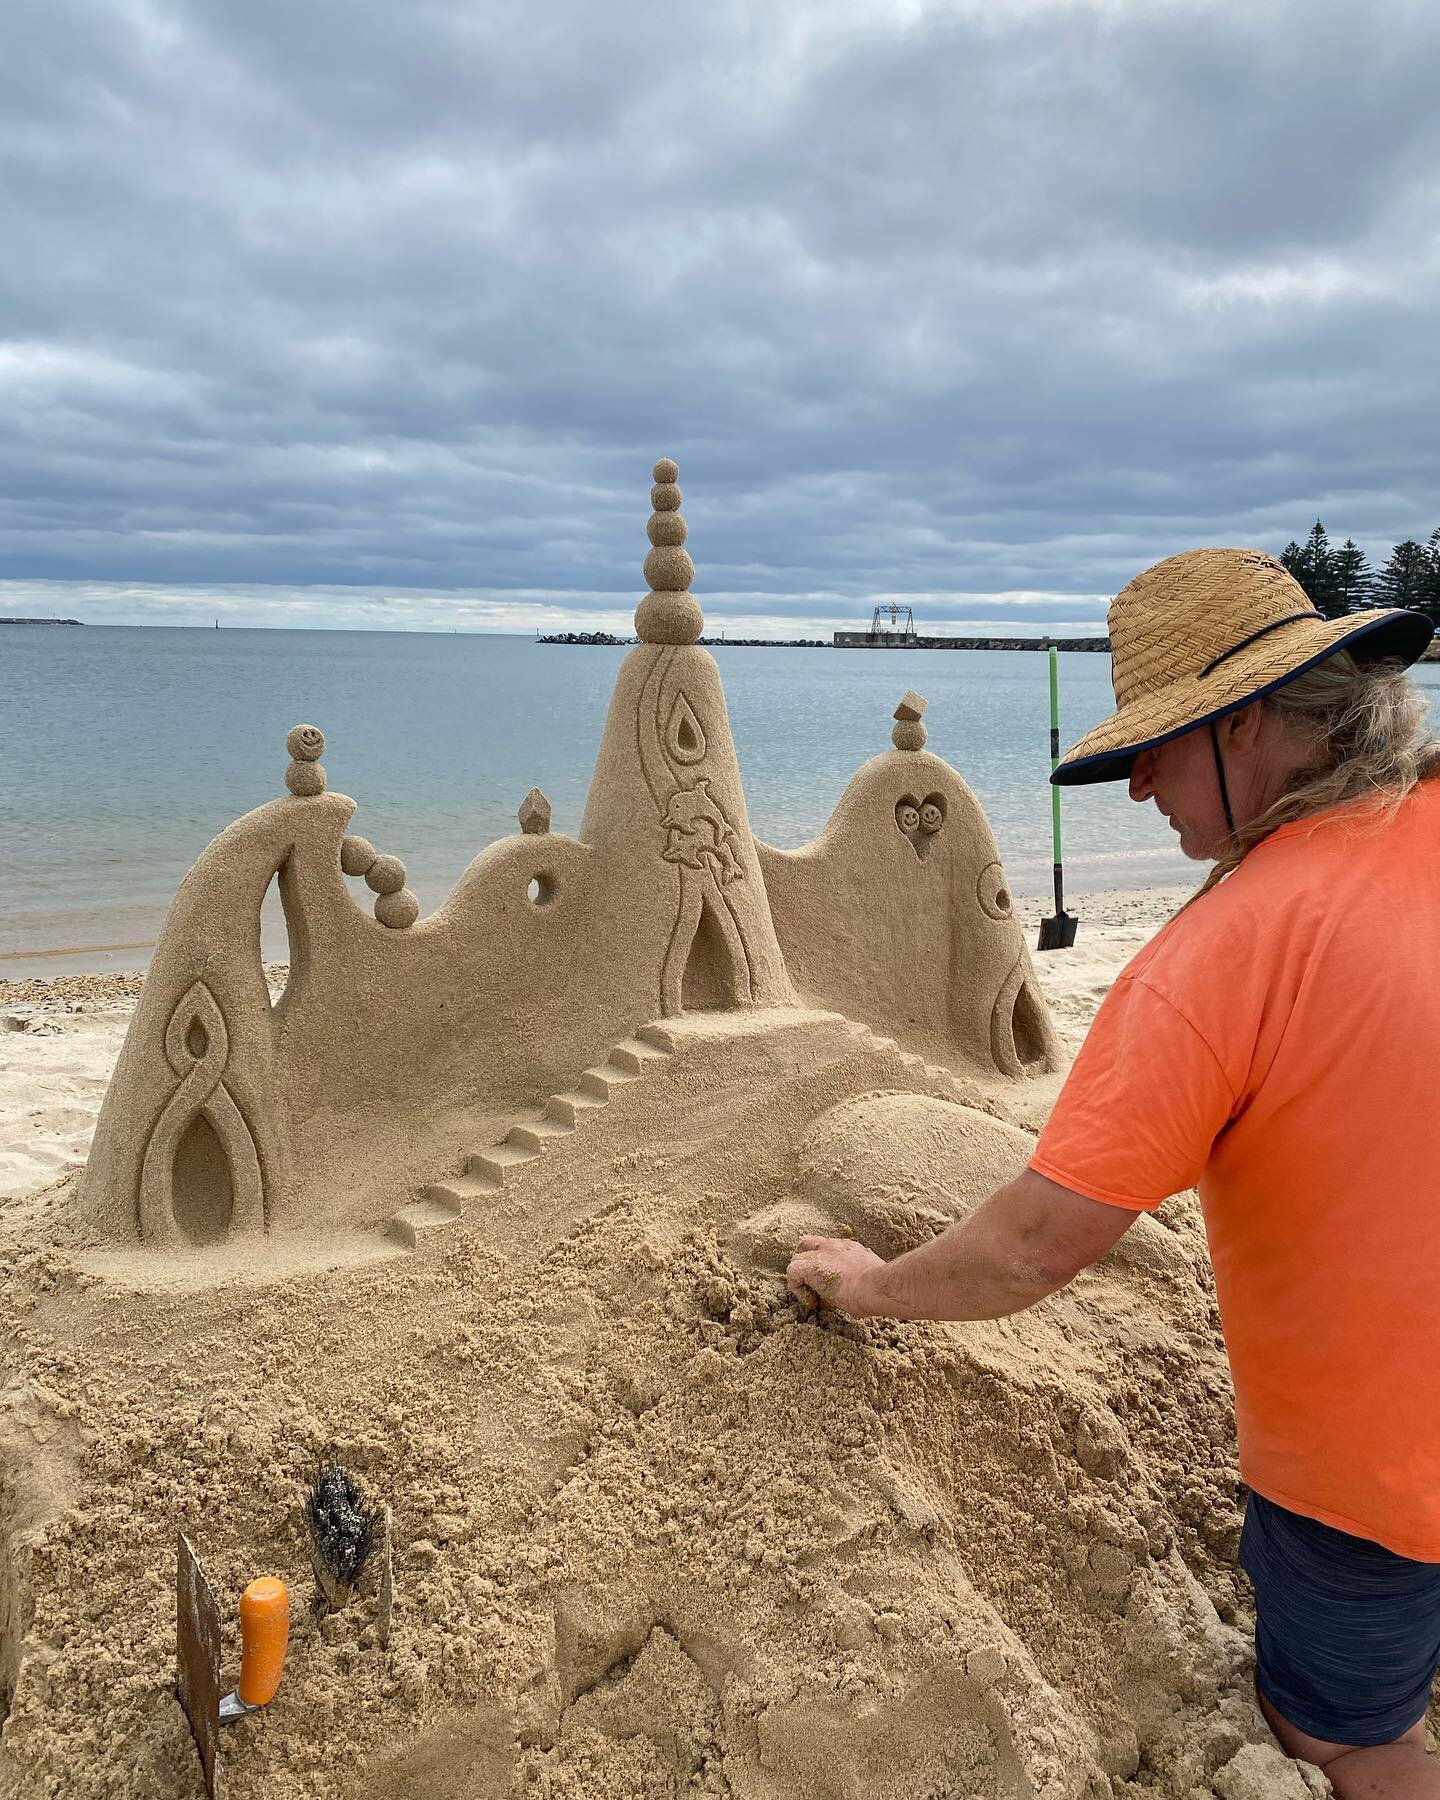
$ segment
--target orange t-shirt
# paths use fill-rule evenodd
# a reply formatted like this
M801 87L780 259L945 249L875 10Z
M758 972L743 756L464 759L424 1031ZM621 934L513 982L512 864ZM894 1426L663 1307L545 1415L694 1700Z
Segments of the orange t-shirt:
M1169 923L1128 966L1100 1008L1029 1166L1081 1195L1126 1208L1149 1211L1170 1195L1198 1184L1236 1394L1241 1474L1252 1487L1279 1504L1419 1561L1440 1560L1440 821L1440 778L1421 782L1389 818L1364 801L1282 828L1255 848L1220 886Z

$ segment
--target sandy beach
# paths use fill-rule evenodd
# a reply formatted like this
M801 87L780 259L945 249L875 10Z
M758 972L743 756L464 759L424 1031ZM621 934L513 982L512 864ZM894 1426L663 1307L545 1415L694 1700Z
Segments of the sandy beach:
M195 1800L200 1775L173 1688L173 1528L196 1541L226 1613L226 1662L236 1655L233 1596L260 1571L287 1579L301 1611L279 1697L224 1741L226 1792L237 1797L636 1800L701 1793L757 1800L965 1795L1054 1800L1302 1800L1327 1788L1277 1753L1253 1705L1228 1383L1196 1206L1182 1196L1064 1294L1016 1319L966 1328L807 1318L785 1294L780 1270L796 1233L837 1222L892 1249L995 1178L1028 1141L1022 1126L970 1114L985 1131L956 1147L951 1100L886 1090L887 1051L873 1051L877 1098L842 1107L792 1155L779 1128L810 1081L807 1017L759 1103L747 1082L717 1122L714 1097L745 1040L718 1042L570 1154L565 1180L527 1189L425 1253L281 1240L218 1283L203 1250L155 1263L89 1246L65 1208L141 983L133 976L13 983L0 991L3 1310L15 1356L0 1431L12 1477L0 1515L9 1545L0 1622L10 1706L0 1744L0 1792ZM301 1502L320 1462L338 1456L395 1515L394 1635L380 1642L373 1586L342 1612L311 1622ZM1184 896L1152 890L1077 899L1077 946L1034 960L1067 1048L1076 1045L1115 974ZM1052 1084L1010 1114L1043 1116Z

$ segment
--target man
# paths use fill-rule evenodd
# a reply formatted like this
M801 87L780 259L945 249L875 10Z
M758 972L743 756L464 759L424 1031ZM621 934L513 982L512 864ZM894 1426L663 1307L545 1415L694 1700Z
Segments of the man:
M1423 1750L1424 1716L1440 1653L1440 1134L1434 1090L1440 1063L1440 778L1440 749L1428 738L1425 699L1405 672L1432 636L1423 616L1387 610L1326 620L1278 563L1255 551L1201 550L1168 559L1135 578L1109 609L1116 711L1077 743L1053 775L1059 785L1128 777L1132 799L1153 799L1191 858L1215 863L1201 891L1124 970L1098 1014L1026 1170L945 1234L888 1264L854 1241L805 1238L788 1271L795 1293L856 1316L969 1320L1013 1314L1053 1293L1112 1247L1138 1213L1198 1184L1235 1389L1241 1472L1251 1490L1240 1554L1257 1592L1257 1682L1264 1711L1284 1749L1323 1767L1340 1799L1440 1800L1440 1768Z

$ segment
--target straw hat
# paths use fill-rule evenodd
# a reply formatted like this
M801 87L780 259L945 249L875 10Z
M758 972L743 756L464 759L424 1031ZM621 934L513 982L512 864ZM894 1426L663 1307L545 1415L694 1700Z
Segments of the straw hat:
M1109 617L1116 710L1075 744L1051 775L1055 785L1076 785L1127 778L1137 754L1264 696L1344 648L1363 661L1394 659L1409 665L1419 657L1434 633L1426 616L1409 610L1367 610L1328 620L1294 579L1274 558L1254 550L1209 547L1172 556L1135 577L1111 603Z

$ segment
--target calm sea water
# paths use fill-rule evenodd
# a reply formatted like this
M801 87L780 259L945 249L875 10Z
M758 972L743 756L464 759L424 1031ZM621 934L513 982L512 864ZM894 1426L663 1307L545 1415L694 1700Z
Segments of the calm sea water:
M325 730L328 784L360 802L353 829L406 861L412 886L430 911L483 845L516 829L515 808L533 785L551 798L555 830L577 831L614 677L624 650L539 645L527 638L481 635L0 626L0 832L5 880L0 910L0 974L141 967L178 882L209 839L239 814L283 792L286 731L302 720ZM987 808L1017 892L1043 895L1050 887L1047 658L1030 652L995 653L718 649L754 830L773 844L795 847L820 830L860 761L888 746L892 710L907 685L929 696L930 747L958 767ZM1179 883L1192 877L1162 819L1109 785L1065 796L1067 879L1074 890ZM1062 733L1067 743L1109 710L1108 657L1062 655ZM1435 690L1440 665L1420 677Z

